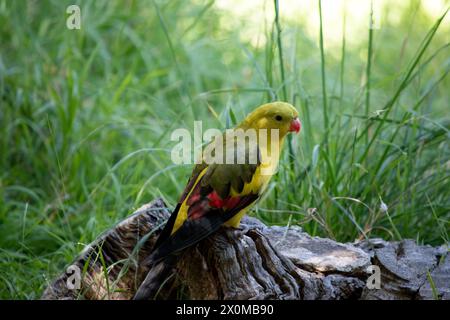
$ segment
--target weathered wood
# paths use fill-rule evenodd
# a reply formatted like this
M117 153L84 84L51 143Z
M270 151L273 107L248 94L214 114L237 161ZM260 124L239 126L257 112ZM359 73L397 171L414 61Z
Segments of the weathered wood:
M86 246L82 253L74 260L70 266L74 265L82 271L87 270L82 276L80 289L72 290L68 288L68 282L73 274L64 272L45 290L42 296L43 299L131 299L140 284L148 271L148 267L141 263L149 254L153 246L160 228L170 214L163 201L158 199L142 207L130 216L98 237L94 242ZM105 274L101 257L103 258L104 264L108 269L106 278Z
M389 242L379 239L373 239L370 243L366 241L358 245L371 255L372 263L380 267L381 271L381 290L364 290L361 299L368 299L399 300L424 299L434 299L427 273L429 272L433 282L436 287L437 298L442 299L449 299L450 287L450 268L448 256L446 257L448 250L448 246L443 246L435 248L427 245L423 246L419 246L412 240L405 240L398 242Z
M446 247L433 248L429 246L419 246L410 240L399 242L387 242L378 239L352 244L338 243L329 239L309 236L298 227L267 227L256 218L243 218L241 230L223 228L217 233L184 252L180 257L172 277L161 285L159 298L219 299L433 299L433 292L427 277L427 271L431 275L439 298L449 299L450 263ZM140 209L89 245L72 264L87 272L81 276L81 288L70 290L66 284L75 277L69 273L62 273L43 293L42 299L131 299L149 270L142 262L149 253L163 225L170 213L162 201L158 199ZM370 275L368 268L372 263L381 267L381 290L368 289L365 282Z

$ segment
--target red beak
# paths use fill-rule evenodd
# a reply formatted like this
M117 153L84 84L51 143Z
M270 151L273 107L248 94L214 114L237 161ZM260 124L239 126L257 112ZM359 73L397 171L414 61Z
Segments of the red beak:
M294 132L294 130L297 134L300 131L301 127L301 123L298 118L294 118L291 123L290 126L289 130L290 132Z

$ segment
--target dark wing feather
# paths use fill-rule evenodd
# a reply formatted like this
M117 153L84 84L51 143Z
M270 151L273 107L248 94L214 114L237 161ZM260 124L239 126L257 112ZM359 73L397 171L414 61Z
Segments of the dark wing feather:
M172 213L159 236L153 248L153 250L154 250L162 244L170 235L177 217L178 212L181 206L181 203L178 203L175 209Z
M190 178L189 179L187 184L184 190L176 207L169 218L163 230L159 236L154 246L154 250L166 239L170 236L180 208L185 199L193 187L196 180L199 175L207 165L204 163L196 165Z
M198 219L189 219L171 236L166 239L161 245L157 247L149 257L149 262L153 264L159 262L167 256L171 254L179 252L191 246L215 232L227 221L240 211L248 206L258 198L258 195L253 194L243 197L238 206L230 210L216 209L210 209L207 214Z

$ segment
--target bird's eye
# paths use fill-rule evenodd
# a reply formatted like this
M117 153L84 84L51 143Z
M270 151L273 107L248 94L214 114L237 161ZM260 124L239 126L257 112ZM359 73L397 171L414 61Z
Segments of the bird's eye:
M277 115L276 114L275 119L278 121L282 121L283 118L281 117L283 116Z

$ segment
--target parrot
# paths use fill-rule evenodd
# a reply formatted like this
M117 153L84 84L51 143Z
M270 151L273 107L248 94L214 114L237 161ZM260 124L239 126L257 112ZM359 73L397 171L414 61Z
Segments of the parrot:
M232 131L245 130L253 130L257 138L255 141L237 141L235 136L225 134L217 136L204 150L202 154L203 160L196 165L175 208L160 234L152 250L145 263L150 266L149 272L135 294L133 298L139 300L155 298L161 283L161 277L168 277L176 262L178 254L214 233L223 226L234 228L238 228L242 218L264 193L272 176L276 172L284 140L289 132L300 133L301 123L298 117L298 113L294 106L285 102L278 101L264 104L255 109L237 126ZM218 150L221 145L224 154L217 153L219 159L224 160L223 155L232 154L232 164L228 161L206 161L216 154L210 151L210 158L205 154L206 150ZM260 137L261 132L266 133L266 141L262 141ZM241 155L241 162L235 159ZM272 131L276 131L277 135L272 135Z

